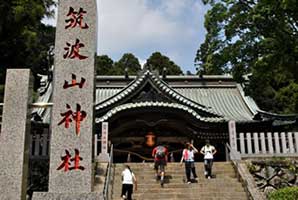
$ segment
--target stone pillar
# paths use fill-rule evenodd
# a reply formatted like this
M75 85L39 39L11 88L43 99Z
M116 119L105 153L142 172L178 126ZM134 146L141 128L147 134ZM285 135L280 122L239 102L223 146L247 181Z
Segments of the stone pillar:
M249 133L246 133L247 145L248 154L252 154L252 150L251 137L251 133L247 132Z
M240 141L240 148L241 154L245 154L246 153L245 150L245 144L244 137L244 133L240 133L239 135Z
M282 148L282 153L287 153L287 146L286 141L285 132L281 132L281 136Z
M295 142L296 153L298 153L298 132L294 132Z
M76 199L86 199L85 194L91 193L92 189L92 161L93 130L94 118L93 113L94 109L95 89L94 85L95 79L95 63L94 63L96 44L96 30L97 23L96 0L64 0L58 2L58 20L56 30L55 53L55 62L53 87L53 103L51 123L50 165L49 180L49 194L36 194L33 198L42 199L46 199L50 198L59 199L71 199L74 195ZM90 198L96 197L94 193Z
M259 150L259 142L258 133L256 132L253 133L254 141L254 145L255 151L254 152L255 154L259 154L260 153Z
M260 133L261 143L261 148L262 154L266 154L266 147L265 136L264 132L262 132Z
M229 133L230 145L231 149L238 151L237 150L237 140L236 129L236 125L235 121L231 120L231 122L230 120L228 125L229 129Z
M2 130L0 136L0 200L26 200L27 179L28 167L29 151L30 129L30 113L29 104L31 104L32 78L31 80L30 70L26 69L8 69L6 77L5 92L3 113L2 120Z
M272 133L270 132L267 133L268 146L269 152L270 154L274 154L273 144L272 137Z
M240 153L237 148L237 137L236 126L236 122L232 120L231 121L230 120L228 124L229 130L229 135L231 151L230 156L231 160L241 160L241 156Z
M274 132L274 136L275 146L275 152L276 154L280 154L280 150L279 137L279 133L278 132Z
M288 137L289 145L289 149L290 153L295 153L293 142L293 139L292 132L289 132L287 133Z
M108 122L102 122L102 126L101 139L101 152L98 159L99 159L99 162L107 162L109 161L108 146Z

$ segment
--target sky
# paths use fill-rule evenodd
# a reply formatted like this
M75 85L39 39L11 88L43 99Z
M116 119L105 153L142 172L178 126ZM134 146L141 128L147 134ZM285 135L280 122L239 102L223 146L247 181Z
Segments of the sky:
M145 63L152 53L158 51L167 56L173 61L181 67L184 72L189 71L195 74L194 59L199 45L204 41L204 37L206 32L204 28L204 15L209 7L203 5L201 0L97 0L98 10L98 38L97 55L107 55L115 61L119 60L124 53L133 53L139 60L141 64ZM53 19L44 19L43 22L47 24L56 25L57 16Z

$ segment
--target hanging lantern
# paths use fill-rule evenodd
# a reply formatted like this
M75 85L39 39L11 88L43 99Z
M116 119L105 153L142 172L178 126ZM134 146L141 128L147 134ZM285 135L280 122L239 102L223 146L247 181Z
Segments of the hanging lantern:
M151 132L150 132L145 136L146 140L146 145L149 147L153 147L155 144L155 140L156 136Z

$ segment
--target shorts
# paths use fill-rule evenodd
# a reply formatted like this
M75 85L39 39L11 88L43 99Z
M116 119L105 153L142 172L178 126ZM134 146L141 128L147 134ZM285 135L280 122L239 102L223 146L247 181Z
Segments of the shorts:
M164 160L155 160L154 163L154 169L157 170L158 170L159 167L160 169L160 171L163 172L165 171L166 161Z

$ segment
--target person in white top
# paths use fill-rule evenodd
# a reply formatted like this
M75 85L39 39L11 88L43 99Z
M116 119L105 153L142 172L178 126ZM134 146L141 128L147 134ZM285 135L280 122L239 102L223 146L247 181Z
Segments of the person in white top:
M206 145L201 148L200 153L204 155L204 161L205 173L205 177L209 179L211 178L213 161L214 155L217 152L214 146L210 145L210 144L209 140L206 140Z
M129 166L127 165L123 166L125 167L123 171L122 172L122 191L121 195L122 199L132 200L133 186L135 186L135 191L137 191L137 180L134 174L131 170Z
M189 185L191 182L191 178L190 180L191 172L192 172L194 178L196 181L197 177L195 167L194 153L198 153L198 150L190 143L186 143L186 148L183 150L181 160L180 162L182 166L183 159L185 162L185 170L186 174L187 182Z

